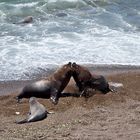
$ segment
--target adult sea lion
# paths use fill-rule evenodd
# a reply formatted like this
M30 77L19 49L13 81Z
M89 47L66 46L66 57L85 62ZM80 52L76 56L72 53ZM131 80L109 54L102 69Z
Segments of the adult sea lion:
M98 90L105 94L105 93L110 92L108 91L114 92L113 89L110 88L108 83L105 78L101 75L92 75L87 68L84 67L75 63L72 64L73 69L74 73L73 71L73 77L76 83L79 88L79 89L81 92L82 95L83 93L86 94L86 90L87 92L89 88L93 89Z
M85 67L77 64L74 62L72 65L73 72L73 76L72 74L74 80L75 80L77 87L78 85L79 91L83 91L85 88L85 83L92 79L92 75L89 70Z
M51 98L49 99L53 102L51 103L57 104L60 96L61 96L61 93L67 85L70 80L72 73L71 62L68 62L70 63L64 65L51 75L45 79L38 81L24 87L21 93L16 97L18 101L23 98L29 98L33 96L35 97L42 98Z
M98 90L105 94L111 91L112 92L114 92L114 90L110 88L109 84L105 78L104 76L100 75L92 75L92 77L89 81L85 82L85 84L86 86L96 90Z
M44 106L37 101L35 97L31 97L29 100L29 104L30 108L28 115L26 119L20 121L16 121L17 124L20 124L33 122L42 120L46 118L48 113L49 114L52 112L48 112Z
M33 22L33 17L32 16L28 16L23 19L23 20L16 23L12 23L15 24L27 24Z

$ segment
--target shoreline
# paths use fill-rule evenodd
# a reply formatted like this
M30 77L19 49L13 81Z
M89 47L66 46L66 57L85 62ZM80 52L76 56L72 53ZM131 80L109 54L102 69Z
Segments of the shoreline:
M91 73L99 75L103 75L103 76L107 77L111 75L122 74L122 73L135 72L140 72L140 66L136 66L122 65L104 65L100 64L96 65L92 64L94 65L88 64L83 64L83 66L87 67ZM7 95L13 93L18 92L26 85L38 80L43 79L43 78L48 76L50 74L54 72L54 69L52 68L53 69L48 72L45 72L41 74L37 74L32 80L32 78L28 80L18 80L4 81L0 81L0 96L5 95Z

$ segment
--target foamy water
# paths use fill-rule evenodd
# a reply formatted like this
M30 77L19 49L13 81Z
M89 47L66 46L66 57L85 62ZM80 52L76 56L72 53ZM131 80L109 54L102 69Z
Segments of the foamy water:
M79 63L98 64L105 64L140 65L140 4L139 0L127 0L127 2L123 0L59 0L22 0L24 1L16 0L0 1L0 81L9 80L28 79L32 75L38 73L42 70L47 70L58 65L64 64L70 61ZM23 25L17 25L12 23L22 20L25 16L33 16L34 20L33 24Z

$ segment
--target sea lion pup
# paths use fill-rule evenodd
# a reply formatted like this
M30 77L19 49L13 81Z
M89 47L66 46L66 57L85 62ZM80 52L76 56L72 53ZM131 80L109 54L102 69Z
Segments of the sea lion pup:
M29 98L33 96L36 97L41 98L45 98L50 99L53 104L57 104L60 96L61 96L61 93L67 85L70 80L72 73L71 62L68 62L70 63L64 65L51 75L45 79L38 81L24 87L22 91L16 98L18 101L18 102L23 98Z
M33 17L32 16L29 16L25 17L22 21L15 23L12 24L27 24L33 22Z
M101 91L101 92L105 94L106 93L110 91L114 92L113 91L112 88L111 90L108 83L104 77L100 75L92 75L87 68L84 67L75 63L72 64L73 70L73 77L76 83L79 88L80 92L81 90L81 95L85 95L84 94L86 95L86 93L88 90L90 88Z
M16 121L17 124L20 124L33 122L42 120L46 118L47 116L47 114L51 114L54 112L48 112L44 106L37 101L35 97L31 97L29 100L29 104L30 108L27 118L21 121Z

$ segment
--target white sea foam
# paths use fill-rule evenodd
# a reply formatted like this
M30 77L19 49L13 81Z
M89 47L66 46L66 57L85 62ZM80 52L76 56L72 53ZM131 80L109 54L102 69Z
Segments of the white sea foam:
M64 64L70 61L80 63L105 64L140 65L140 33L134 29L140 28L136 25L130 23L126 16L116 12L115 13L111 12L105 5L102 7L93 7L86 5L82 7L77 7L78 0L64 1L68 3L62 8L64 9L59 9L62 1L57 0L53 1L43 1L42 5L40 2L22 3L13 4L12 8L8 10L9 12L7 14L7 8L4 8L4 3L1 5L0 16L1 23L0 24L0 80L8 80L27 79L31 77L35 74L47 69L47 68L51 68L50 64L57 65ZM16 25L9 22L14 19L17 14L19 18L23 14L23 15L32 14L33 12L34 18L34 23L27 25ZM56 16L56 13L64 13L67 15L63 17ZM53 4L56 9L58 3L58 9L54 10L51 6ZM26 8L28 10L23 13L22 7ZM47 9L48 5L44 2L50 2L49 9ZM73 2L76 4L72 7L69 2ZM32 10L29 9L32 7Z
M118 31L114 31L107 28L101 28L103 29L97 28L94 30L90 30L90 34L89 32L83 34L73 33L53 34L50 36L42 37L38 43L37 38L38 36L34 37L37 39L34 41L28 42L24 42L19 40L15 42L16 38L8 36L4 37L0 41L1 43L2 41L0 58L1 58L1 69L0 74L1 72L7 78L13 76L14 77L19 78L18 75L26 73L31 69L36 69L39 67L44 67L48 64L63 64L69 61L74 61L78 63L83 63L106 64L126 64L139 65L140 60L139 53L140 52L139 43L140 37L135 34L128 34ZM71 38L66 37L71 35ZM7 72L9 77L7 77ZM2 72L5 71L5 73Z
M12 4L8 6L12 6L16 8L31 7L36 6L38 3L39 2L32 2L28 3L24 3L14 4Z

